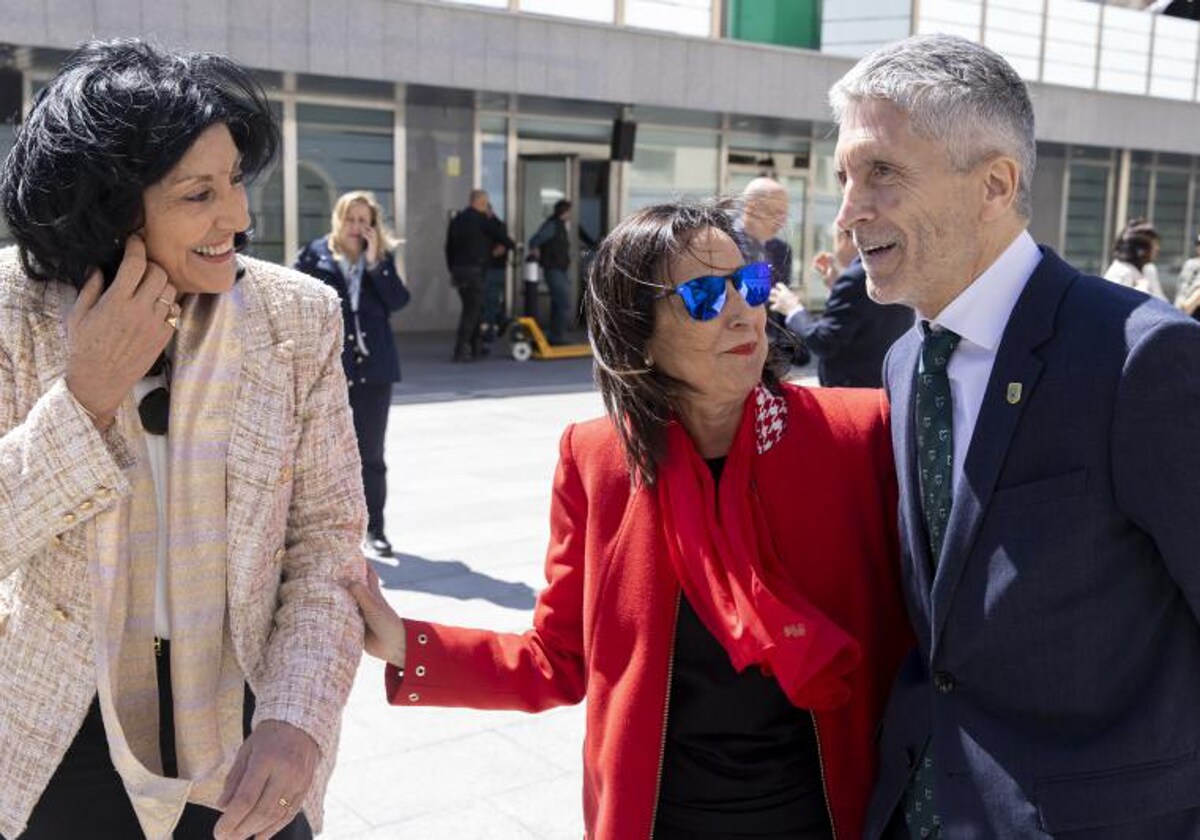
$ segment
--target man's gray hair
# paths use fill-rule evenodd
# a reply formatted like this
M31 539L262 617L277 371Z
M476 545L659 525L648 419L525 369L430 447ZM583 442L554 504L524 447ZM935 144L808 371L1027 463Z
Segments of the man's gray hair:
M912 129L918 136L943 144L956 170L964 172L991 155L1004 154L1017 160L1020 170L1016 207L1026 219L1031 215L1031 184L1036 161L1033 109L1025 84L1014 69L999 55L983 46L955 35L918 35L884 47L863 58L831 88L829 96L836 123L840 124L849 109L867 100L889 101L907 113Z

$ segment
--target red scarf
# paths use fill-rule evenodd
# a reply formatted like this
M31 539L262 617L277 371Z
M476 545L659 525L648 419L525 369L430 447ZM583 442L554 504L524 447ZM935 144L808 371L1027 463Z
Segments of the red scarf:
M848 701L851 692L846 678L862 661L858 643L802 596L803 581L782 564L774 540L786 536L773 534L758 494L760 462L786 434L786 401L760 387L749 395L719 482L719 500L714 493L712 474L679 421L668 425L666 458L658 468L657 490L668 554L686 597L705 626L723 646L738 672L753 664L775 678L794 706L813 710L832 709ZM800 482L803 464L794 465L793 475Z

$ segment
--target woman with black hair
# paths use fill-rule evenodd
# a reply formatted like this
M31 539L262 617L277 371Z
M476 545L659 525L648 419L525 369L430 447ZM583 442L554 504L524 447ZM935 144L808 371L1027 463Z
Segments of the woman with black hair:
M364 517L358 460L340 357L341 311L335 294L305 275L238 255L250 226L244 182L270 165L279 135L262 90L244 70L218 55L172 55L132 40L89 44L76 51L37 97L2 168L0 203L18 248L0 252L0 770L0 834L5 837L304 838L320 827L323 791L334 760L340 716L358 660L363 630L352 601L334 581L357 561Z
M885 403L881 391L801 388L780 381L791 351L767 345L765 307L773 277L768 263L744 261L727 207L670 203L642 209L621 222L601 244L590 269L584 307L607 417L569 427L563 436L554 487L545 587L527 633L501 633L399 618L384 599L373 571L350 585L364 613L368 652L383 659L389 702L406 706L448 706L535 711L587 699L583 802L586 833L591 840L729 840L819 840L860 837L875 767L874 734L896 669L912 640L898 590L897 498Z
M1166 296L1159 280L1154 262L1160 249L1160 238L1157 230L1145 220L1136 219L1129 222L1119 235L1113 249L1113 261L1103 275L1105 279L1143 292L1166 302Z

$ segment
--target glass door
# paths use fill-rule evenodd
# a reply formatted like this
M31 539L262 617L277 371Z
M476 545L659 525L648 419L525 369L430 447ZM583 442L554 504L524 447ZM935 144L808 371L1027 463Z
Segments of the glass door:
M529 240L552 213L557 201L566 200L572 202L572 216L567 225L571 255L570 276L576 279L579 262L579 252L575 221L578 204L578 185L579 157L573 154L526 154L518 157L518 195L519 205L516 216L520 223L520 241L522 260L529 249ZM539 284L536 305L537 319L543 330L547 328L549 313L548 290L543 282ZM571 307L577 306L577 281L572 283ZM528 304L522 303L522 312Z

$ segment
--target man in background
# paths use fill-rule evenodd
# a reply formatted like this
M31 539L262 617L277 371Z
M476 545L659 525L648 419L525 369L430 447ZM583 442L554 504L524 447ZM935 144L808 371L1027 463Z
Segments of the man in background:
M818 360L818 375L821 386L882 388L882 364L887 351L900 336L913 326L914 318L912 310L902 305L876 303L868 296L866 274L851 235L840 229L835 230L835 252L821 252L813 258L813 267L824 279L830 290L824 312L817 317L807 310L796 293L787 284L777 283L771 291L770 308L785 317L785 325L803 341L804 345Z
M481 352L482 338L480 328L484 289L485 270L496 246L509 240L499 221L489 214L490 203L487 191L476 189L471 191L468 206L454 216L448 226L445 244L445 254L453 285L460 296L461 306L452 361L465 362L477 358Z

